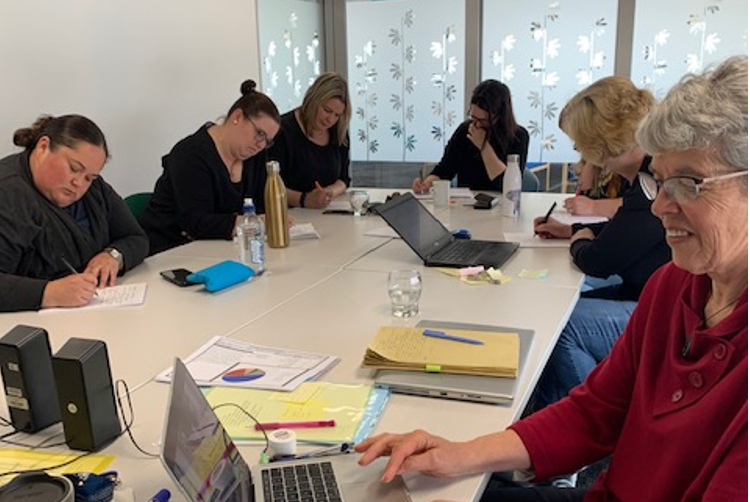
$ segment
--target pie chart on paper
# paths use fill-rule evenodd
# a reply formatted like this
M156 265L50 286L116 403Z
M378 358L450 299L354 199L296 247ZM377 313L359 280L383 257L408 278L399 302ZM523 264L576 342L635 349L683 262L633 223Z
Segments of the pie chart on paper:
M237 368L226 373L222 376L222 380L232 383L246 382L256 380L262 378L266 374L263 370L255 368Z

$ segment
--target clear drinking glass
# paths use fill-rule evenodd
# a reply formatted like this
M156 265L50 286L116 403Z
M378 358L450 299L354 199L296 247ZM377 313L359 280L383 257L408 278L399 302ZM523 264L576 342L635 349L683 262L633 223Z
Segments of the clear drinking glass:
M362 216L364 213L367 205L369 201L369 192L362 190L352 190L349 194L349 200L355 216Z
M391 302L391 310L393 316L402 318L411 317L417 315L419 311L418 305L422 290L422 279L420 273L415 270L394 270L389 273L388 280L388 291Z

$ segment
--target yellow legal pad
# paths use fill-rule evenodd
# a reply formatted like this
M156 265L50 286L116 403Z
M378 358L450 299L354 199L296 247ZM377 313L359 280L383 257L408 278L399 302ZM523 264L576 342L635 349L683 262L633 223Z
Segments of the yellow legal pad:
M0 472L35 470L46 469L73 459L82 454L78 452L61 454L16 448L0 448ZM115 455L89 454L64 467L49 470L48 472L58 474L85 472L101 473L115 460ZM0 486L6 484L12 480L14 476L8 476L0 479Z
M429 337L422 335L423 328L394 327L381 327L366 351L362 366L371 368L437 372L514 378L518 376L520 341L517 333L486 332L449 329L444 330L447 334L483 341L484 346Z

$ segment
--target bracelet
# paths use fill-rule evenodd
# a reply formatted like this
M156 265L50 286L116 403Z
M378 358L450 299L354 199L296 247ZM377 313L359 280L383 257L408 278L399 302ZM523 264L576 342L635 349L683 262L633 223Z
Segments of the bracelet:
M305 201L307 196L307 192L301 192L301 194L299 200L299 204L301 208L305 208Z

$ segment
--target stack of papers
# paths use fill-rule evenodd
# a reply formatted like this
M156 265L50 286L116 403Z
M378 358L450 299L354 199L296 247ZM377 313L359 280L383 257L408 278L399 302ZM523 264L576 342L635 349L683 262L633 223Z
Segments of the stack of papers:
M296 428L295 432L299 441L331 443L358 442L367 438L382 413L390 393L384 389L373 389L372 385L356 384L337 384L322 382L306 382L292 393L271 392L247 389L213 388L205 394L212 408L225 403L234 403L251 413L261 423L265 423L334 420L336 425L332 427L306 428ZM263 439L263 432L255 430L254 422L249 421L246 415L234 407L223 407L215 411L232 439L242 441Z
M315 228L312 223L298 223L290 228L290 240L309 240L320 239L320 235Z
M470 189L466 187L451 187L450 190L450 199L474 199L474 194ZM433 194L431 193L419 194L415 193L414 196L419 200L429 200L433 198Z
M424 336L422 328L395 327L381 327L376 336L367 349L361 366L371 368L437 372L515 378L518 374L520 341L517 333L483 332L450 329L447 334L480 341L483 345L460 342Z
M606 222L610 220L603 216L577 216L569 214L567 211L561 210L556 210L551 215L551 217L563 224L572 225L576 223L586 225Z
M285 391L292 391L305 381L315 379L339 361L337 357L278 348L267 347L248 343L219 336L215 336L194 353L184 360L186 366L191 375L199 386L216 386L250 388ZM171 382L172 367L157 375L156 380L162 382Z

